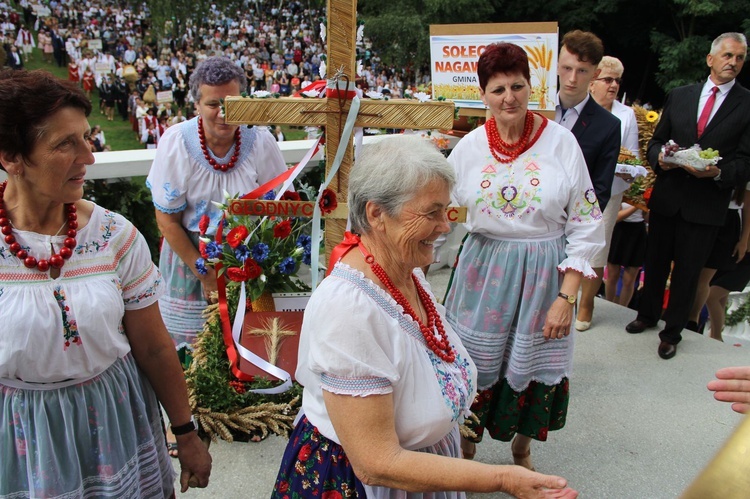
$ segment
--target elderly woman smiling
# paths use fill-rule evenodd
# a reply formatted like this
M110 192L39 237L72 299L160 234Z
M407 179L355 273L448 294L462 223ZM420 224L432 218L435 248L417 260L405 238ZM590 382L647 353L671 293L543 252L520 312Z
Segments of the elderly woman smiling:
M476 369L453 329L444 320L444 308L436 302L420 268L432 263L434 241L449 230L445 212L454 182L453 169L430 142L415 136L397 136L364 147L348 180L351 231L333 253L331 273L315 291L307 307L302 328L296 377L304 387L302 412L283 458L273 497L326 497L400 497L421 498L456 498L466 497L463 491L503 491L522 497L575 497L562 478L541 475L519 467L490 465L462 460L458 424L475 397Z

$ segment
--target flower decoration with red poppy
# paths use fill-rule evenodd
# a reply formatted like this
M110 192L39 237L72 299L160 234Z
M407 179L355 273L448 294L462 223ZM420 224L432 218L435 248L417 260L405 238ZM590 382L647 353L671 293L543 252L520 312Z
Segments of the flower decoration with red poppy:
M334 211L338 206L336 194L333 190L326 188L323 192L319 202L320 209L322 214L325 215L330 213Z
M216 236L207 236L203 232L199 238L199 249L202 257L196 261L196 269L201 273L206 273L206 265L216 267L220 264L219 276L224 275L231 282L244 282L250 300L256 300L264 291L279 292L298 292L309 291L309 287L296 277L301 264L309 264L311 239L309 235L312 219L271 217L255 217L228 213L227 206L217 203L227 214L223 222L223 231L219 231ZM287 200L296 201L300 200L299 194L293 193L285 193ZM241 197L225 194L227 200Z
M230 230L226 237L226 240L230 247L234 249L244 242L245 238L249 235L249 230L244 225L240 225Z
M201 216L199 223L199 230L201 235L204 235L207 231L210 224L210 218L206 215L205 214Z
M273 230L273 234L275 238L286 238L291 234L292 230L291 222L289 220L285 220L275 225Z
M300 196L297 192L293 191L285 191L282 195L280 199L280 200L285 201L301 201L301 197Z

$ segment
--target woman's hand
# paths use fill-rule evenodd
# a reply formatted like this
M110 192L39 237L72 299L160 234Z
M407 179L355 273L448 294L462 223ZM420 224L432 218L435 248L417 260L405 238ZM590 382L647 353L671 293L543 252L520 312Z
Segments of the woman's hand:
M578 492L568 487L565 479L558 476L546 475L518 466L513 466L508 481L507 487L503 487L502 490L520 499L535 498L553 498L574 499L578 496Z
M721 369L716 372L717 379L708 383L708 389L715 392L714 397L716 400L733 403L731 407L737 413L745 414L750 412L750 366L741 366L737 367L730 367Z
M573 315L573 305L561 298L557 298L548 311L543 329L543 334L546 339L560 339L570 334Z
M218 289L216 273L215 268L206 265L207 274L198 276L202 286L204 299L210 304L218 301L217 295Z
M208 484L212 465L212 459L205 444L201 440L195 431L176 437L179 450L179 458L181 469L180 478L181 492L185 493L189 487L205 488Z

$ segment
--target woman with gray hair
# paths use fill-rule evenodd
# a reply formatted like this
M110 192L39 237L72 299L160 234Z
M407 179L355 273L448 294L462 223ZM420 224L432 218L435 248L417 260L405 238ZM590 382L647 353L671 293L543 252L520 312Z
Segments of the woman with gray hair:
M285 452L272 497L395 497L464 498L464 491L486 492L503 491L522 497L575 497L562 478L542 475L519 467L490 465L461 460L459 426L476 393L476 368L454 331L444 319L444 309L435 299L421 269L433 261L433 241L449 230L445 212L455 180L453 170L439 151L428 140L415 136L397 136L364 146L349 177L349 200L351 231L332 253L328 276L315 291L304 313L296 378L304 386L302 410Z
M213 235L223 213L210 202L222 200L224 192L245 194L284 172L286 165L275 140L266 127L242 127L225 123L222 105L226 96L239 94L246 89L247 80L243 71L226 58L212 57L199 64L190 79L190 93L196 104L197 117L168 128L160 140L147 182L152 193L157 223L164 238L161 250L159 265L166 284L166 292L159 301L162 316L185 368L189 363L193 340L204 324L202 313L217 288L215 271L210 267L196 269L196 262L201 256L198 247L199 224L202 218L209 222L205 234Z

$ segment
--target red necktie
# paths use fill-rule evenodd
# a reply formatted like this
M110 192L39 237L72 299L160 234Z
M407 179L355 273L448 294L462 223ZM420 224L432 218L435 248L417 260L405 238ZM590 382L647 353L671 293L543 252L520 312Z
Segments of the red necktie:
M713 108L715 103L716 98L716 94L718 91L718 87L714 86L711 90L711 94L708 98L703 109L698 121L697 126L697 134L699 138L702 135L706 127Z

